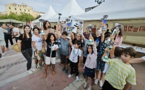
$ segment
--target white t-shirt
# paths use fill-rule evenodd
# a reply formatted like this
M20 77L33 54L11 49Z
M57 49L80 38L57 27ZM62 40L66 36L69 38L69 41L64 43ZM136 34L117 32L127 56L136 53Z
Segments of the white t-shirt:
M144 56L142 57L141 57L145 62L145 56Z
M70 55L69 60L75 63L79 62L78 61L78 55L79 57L82 56L82 51L80 49L76 49L74 48L76 47L72 46L72 50Z
M37 36L33 34L32 39L33 42L34 40L37 50L42 50L42 43L43 41L41 36L39 37L37 37Z
M13 28L13 32L15 36L17 32L19 34L15 37L19 37L20 36L20 32L19 28Z

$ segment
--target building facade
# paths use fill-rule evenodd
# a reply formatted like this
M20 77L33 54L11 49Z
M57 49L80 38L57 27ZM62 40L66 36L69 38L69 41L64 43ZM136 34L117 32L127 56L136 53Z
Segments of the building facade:
M20 4L12 3L10 4L6 4L6 14L14 13L17 14L26 13L33 16L35 18L41 15L43 13L37 12L34 10L33 9L33 8L25 4Z

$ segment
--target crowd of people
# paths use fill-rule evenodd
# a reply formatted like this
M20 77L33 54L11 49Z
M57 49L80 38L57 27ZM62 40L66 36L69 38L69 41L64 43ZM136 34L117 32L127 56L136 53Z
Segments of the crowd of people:
M18 27L17 25L6 24L8 25L5 24L2 24L0 28L0 44L2 53L1 51L0 55L2 56L6 54L6 50L7 52L9 49L9 41L11 45L16 44L18 39L21 33L22 34L23 33L21 29L22 29L22 27Z
M47 78L48 69L51 64L51 67L52 76L53 75L57 74L56 70L55 69L56 62L56 58L60 59L60 63L62 66L62 71L68 75L68 78L71 78L74 74L76 77L77 82L79 79L79 67L83 68L84 72L83 76L84 76L85 79L84 88L87 88L87 90L91 90L94 84L99 85L102 89L103 90L129 90L131 86L132 85L136 85L136 76L135 69L129 64L132 63L136 63L143 62L145 59L144 57L140 58L134 58L136 54L136 51L131 47L125 48L121 48L120 45L122 44L123 38L122 31L121 27L117 28L118 30L115 32L108 29L109 25L105 24L107 28L107 30L100 30L100 28L95 30L93 28L93 33L89 31L89 27L86 28L86 32L84 33L80 33L79 31L75 32L68 32L67 29L63 29L63 25L60 24L55 26L55 28L51 29L51 25L49 21L44 21L43 26L41 29L36 26L32 29L29 24L24 26L24 31L22 32L14 25L10 25L6 26L4 23L0 28L0 44L2 51L2 55L6 54L5 53L5 47L7 51L9 49L9 45L8 40L10 41L11 45L13 45L13 38L15 38L17 44L21 50L22 55L24 56L27 61L27 72L29 73L33 73L34 69L30 68L32 67L32 57L34 53L34 57L36 68L37 69L42 69L44 66L44 78ZM91 85L88 84L88 78L91 78Z

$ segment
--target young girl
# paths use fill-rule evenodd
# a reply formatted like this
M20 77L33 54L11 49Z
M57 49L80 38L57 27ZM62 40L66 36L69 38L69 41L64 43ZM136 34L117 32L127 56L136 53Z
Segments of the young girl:
M122 43L123 39L122 35L122 31L120 27L119 30L117 32L116 37L114 43L115 46L120 46Z
M58 46L56 42L55 43L56 39L56 38L54 34L50 33L47 38L46 41L47 45L47 49L45 59L45 65L44 78L46 78L47 74L48 64L49 66L51 62L52 65L52 75L55 75L55 71L56 57L56 52L58 48Z
M105 48L110 45L107 45L110 43L106 43L110 40L110 34L106 34L105 36L105 40L101 43L98 55L97 60L97 67L96 70L97 70L96 74L97 72L96 77L95 84L98 84L98 80L99 82L100 87L102 87L103 83L102 81L104 77L104 73L103 72L105 64L106 63L102 61L102 57L105 51ZM99 70L101 72L100 79L99 81ZM104 31L102 34L104 35Z
M93 46L93 44L89 45L88 44L87 53L87 57L84 68L85 69L84 73L85 79L86 80L84 84L84 88L88 87L87 86L87 82L89 76L90 77L92 81L91 87L90 85L87 90L91 90L93 85L94 85L94 84L95 70L96 66L97 52L96 45L95 42Z
M42 42L43 42L41 34L40 36L40 32L39 28L35 27L34 26L33 31L34 33L32 37L32 45L34 50L34 54L35 58L36 68L40 68L40 63L41 65L43 57L42 50Z
M32 72L31 66L32 62L32 41L31 37L32 37L30 30L30 26L29 25L25 25L27 26L24 26L24 34L23 34L19 37L18 44L19 48L21 49L22 55L26 58L27 62L27 71L30 75Z
M81 44L81 42L80 41L76 41L74 45L73 46L72 42L70 38L70 45L72 46L72 50L70 55L69 58L70 62L70 66L71 70L69 76L68 74L68 78L71 78L74 73L76 74L76 79L78 82L79 79L78 74L79 76L78 67L78 63L80 65L82 58L82 52L80 48ZM78 58L79 56L79 60L78 62Z

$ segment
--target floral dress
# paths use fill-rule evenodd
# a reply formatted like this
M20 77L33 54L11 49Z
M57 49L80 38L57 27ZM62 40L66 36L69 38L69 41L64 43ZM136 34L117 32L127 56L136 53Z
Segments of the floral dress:
M108 45L104 42L103 41L100 45L100 48L98 54L97 61L97 65L96 70L101 70L103 72L105 64L106 63L102 61L102 57L104 53L106 48Z

